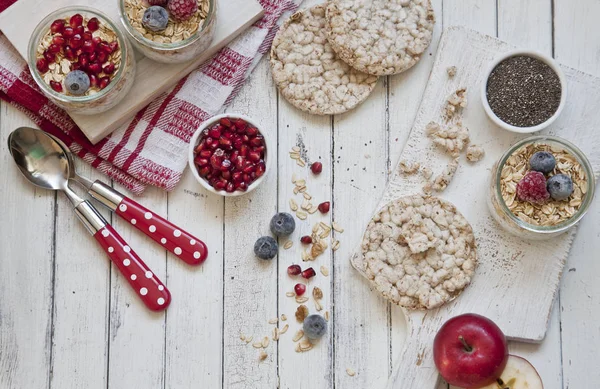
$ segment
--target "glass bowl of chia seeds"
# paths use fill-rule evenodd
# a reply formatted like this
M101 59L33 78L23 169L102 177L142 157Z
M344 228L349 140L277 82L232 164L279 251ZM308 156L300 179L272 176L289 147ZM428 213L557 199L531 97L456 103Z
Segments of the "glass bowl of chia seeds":
M537 52L521 50L506 53L493 60L485 74L481 89L481 98L484 109L489 118L500 127L509 131L519 133L531 133L539 131L549 126L557 119L564 107L567 95L567 82L563 72L553 59Z
M492 168L487 204L492 217L508 232L523 239L542 240L553 238L571 229L584 217L593 201L596 181L592 167L587 157L578 147L565 139L553 136L539 135L520 140L510 147L500 158ZM535 169L531 164L532 158L538 152L550 153L555 159L555 166L544 174L547 180L544 185L550 185L552 176L567 175L572 181L572 193L565 198L555 199L551 195L542 201L534 202L523 199L519 191L519 186L526 176Z

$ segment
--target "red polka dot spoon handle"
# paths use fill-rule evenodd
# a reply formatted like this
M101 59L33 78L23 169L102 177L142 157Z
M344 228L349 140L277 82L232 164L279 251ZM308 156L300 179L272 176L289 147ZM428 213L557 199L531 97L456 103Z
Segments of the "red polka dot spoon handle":
M87 187L90 195L112 210L129 223L187 263L191 265L198 265L204 262L207 256L208 252L207 248L204 242L147 209L138 203L110 187L99 181L92 182L77 175L78 180L83 180L83 184Z
M168 250L187 263L191 265L199 265L207 258L207 249L204 243L187 232L180 229L165 219L157 215L131 199L124 197L118 206L115 212L121 217L129 222L135 227L163 246Z
M135 292L149 309L155 311L160 311L166 309L171 301L171 296L169 291L158 278L110 225L106 224L103 228L99 229L94 235L94 237L105 251Z

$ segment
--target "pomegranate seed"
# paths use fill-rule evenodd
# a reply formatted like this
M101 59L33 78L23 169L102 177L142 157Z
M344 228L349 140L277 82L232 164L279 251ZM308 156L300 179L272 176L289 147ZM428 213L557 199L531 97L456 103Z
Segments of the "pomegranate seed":
M81 67L86 68L89 64L89 58L88 54L82 53L84 54L79 55L78 60L77 62L79 63Z
M237 184L243 182L242 172L234 172L232 175L232 181Z
M264 154L265 148L264 146L260 146L255 148L254 149L255 152L259 152L262 156Z
M226 180L220 180L215 183L214 188L218 190L224 190L228 184Z
M290 265L287 269L287 273L291 276L295 276L300 274L302 271L300 266L296 264L292 265Z
M248 135L244 134L243 134L240 139L245 143L248 143L249 142L249 138Z
M237 139L233 141L233 145L234 149L238 150L242 147L243 143L243 142L240 138Z
M330 208L330 202L324 202L318 205L318 209L321 213L325 214L329 212Z
M93 87L97 87L98 85L98 79L96 75L95 74L91 74L89 75L90 81L90 86Z
M240 118L235 120L234 125L238 132L238 133L242 133L245 132L247 127L246 122L242 119Z
M91 52L93 53L89 53L89 58L91 62L96 62L98 56L96 52ZM84 44L85 46L85 43Z
M248 154L248 158L250 161L257 162L261 159L261 154L255 151L250 151Z
M311 166L310 168L313 173L317 175L321 173L322 171L322 163L320 162L314 162Z
M215 153L211 156L210 161L211 165L214 169L219 170L223 159L223 151L219 149L215 151Z
M81 35L79 34L75 34L70 38L69 43L72 48L76 49L80 48L83 44L83 39Z
M99 26L99 21L95 16L88 21L87 26L88 29L93 32L94 31L98 30Z
M315 270L311 267L306 269L305 269L301 274L303 278L308 279L309 279L315 276L316 274Z
M110 78L108 77L102 77L101 79L100 77L98 84L100 89L103 89L108 86L110 82Z
M230 160L226 159L224 159L221 164L220 169L220 170L224 172L229 170L232 164Z
M48 63L50 63L54 62L56 58L56 54L49 51L45 51L44 53L44 57Z
M244 192L246 191L248 186L245 182L243 182L239 183L236 187L236 189L240 191L244 191Z
M54 81L50 81L50 84L51 88L57 92L62 92L63 90L62 84L59 82Z
M72 37L75 33L74 29L71 27L65 27L62 32L62 35L66 38L68 38Z
M305 244L309 244L313 241L311 236L306 235L306 236L301 237L300 241Z
M294 290L297 296L302 296L306 291L306 286L307 285L298 283L294 286Z
M109 45L104 41L102 41L98 46L103 52L107 54L111 54L112 52Z
M230 181L231 177L231 172L227 170L228 171L222 171L221 173L221 177L229 181Z
M86 31L82 34L81 34L84 41L92 41L93 37L91 32L87 31Z
M102 51L98 52L98 46L96 46L97 60L101 63L107 62L106 61L108 57L106 53Z
M102 70L101 65L97 62L93 62L88 65L87 70L91 73L96 75L100 73Z
M103 72L106 74L110 74L114 73L115 69L115 64L112 62L111 62L103 67Z
M219 139L219 143L224 146L228 146L226 147L232 146L232 144L231 140L225 137L226 136L221 136Z
M65 21L61 19L56 19L51 25L50 29L53 34L61 33L63 30L65 25Z
M76 57L74 52L72 48L71 47L67 45L66 47L65 45L64 52L65 58L71 61L75 60Z
M71 70L84 70L80 64L76 62L71 64Z
M209 164L209 160L206 158L202 158L201 156L197 155L194 160L195 163L201 167L203 167Z
M258 147L263 145L263 137L260 135L250 139L249 143L251 146Z
M204 166L206 167L202 167L199 171L199 174L204 177L208 175L208 174L211 170L209 166Z
M226 192L231 193L235 191L235 187L233 183L232 182L228 182L227 186L226 187Z
M246 160L244 169L243 170L242 169L243 173L248 174L253 173L255 170L255 165L251 162ZM248 179L245 179L245 181L248 181Z
M253 127L248 127L246 133L246 134L250 137L256 136L258 133L258 129Z
M85 31L84 27L82 26L77 26L79 27L75 27L74 30L75 34L79 34L79 35L83 36L83 35Z
M252 182L252 180L249 174L243 174L243 182L250 183Z
M64 46L66 41L64 37L60 35L55 35L52 40L53 44L55 44L61 47L63 47Z
M213 152L210 150L203 150L199 152L199 156L202 158L210 158L212 156Z
M240 150L239 154L244 157L246 157L248 153L249 149L249 147L245 144L241 146L239 150Z
M92 41L90 40L86 41L84 41L82 47L82 51L86 53L92 54L94 54L94 58L95 57L97 56L95 52L95 47Z
M265 173L266 169L266 166L263 160L262 160L256 165L255 176L257 178L261 177Z
M97 46L102 42L102 39L99 37L92 37L92 41L96 47Z
M74 28L79 27L77 26L82 26L83 22L83 16L80 14L75 14L70 18L69 22L69 25Z
M36 67L39 72L42 73L42 74L47 72L49 68L48 67L48 63L45 58L41 58L36 61Z
M231 127L232 124L229 118L221 118L220 120L220 124L226 127Z
M213 138L220 138L222 132L220 126L215 126L208 131L208 135Z
M117 50L118 50L119 46L118 42L116 40L110 43L109 44L110 50L111 48L111 52L113 52Z

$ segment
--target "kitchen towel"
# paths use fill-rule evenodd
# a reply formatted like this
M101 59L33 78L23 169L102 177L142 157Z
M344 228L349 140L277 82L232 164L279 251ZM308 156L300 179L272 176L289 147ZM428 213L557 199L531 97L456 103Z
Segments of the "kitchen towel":
M0 33L0 97L28 115L40 128L58 137L80 158L136 194L141 194L148 185L156 186L171 191L180 180L187 165L188 146L191 136L203 121L220 112L229 104L264 54L268 52L278 27L278 21L284 13L295 11L302 0L258 0L265 10L265 16L249 28L212 58L180 81L169 91L162 94L150 104L138 112L135 117L95 145L91 144L81 131L65 112L50 102L35 85L24 59L20 57L5 36ZM15 0L0 0L0 13L12 4Z

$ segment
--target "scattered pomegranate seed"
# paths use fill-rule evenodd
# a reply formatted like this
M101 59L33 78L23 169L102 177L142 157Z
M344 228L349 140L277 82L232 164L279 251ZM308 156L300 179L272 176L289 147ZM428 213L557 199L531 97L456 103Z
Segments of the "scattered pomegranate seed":
M98 85L100 89L103 89L108 86L110 82L110 78L108 77L103 77L99 79Z
M114 73L115 69L115 64L112 62L110 62L110 63L106 65L102 68L104 73L106 74L110 74Z
M80 14L74 14L74 15L70 17L69 24L72 28L75 28L79 26L82 26L83 22L83 16Z
M53 43L48 48L48 52L56 54L57 53L61 51L61 46L57 44Z
M301 274L302 271L300 266L296 264L292 265L290 265L287 269L288 275L293 276L297 276L297 275Z
M302 296L306 291L306 286L307 285L298 283L294 286L294 290L297 296Z
M301 274L303 278L308 279L309 279L315 276L316 274L315 270L311 267L306 269L305 269Z
M329 212L330 208L330 202L324 202L318 205L318 209L321 213L325 214Z
M63 32L62 30L62 34L65 38L69 38L76 34L75 33L74 29L71 27L64 27Z
M97 60L101 63L107 62L106 61L108 57L107 54L103 51L98 51L98 46L96 46L96 48Z
M51 88L57 92L62 92L63 90L62 84L59 82L54 81L50 81L50 84Z
M99 86L98 85L98 79L97 75L93 74L91 74L89 75L90 81L90 86L95 87Z
M110 43L109 42L109 47L111 50L111 52L113 52L117 50L118 50L119 46L118 42L116 40L114 41Z
M102 69L101 65L97 62L92 62L94 63L90 63L87 68L88 72L96 75L99 74L102 70Z
M263 136L259 134L257 129L250 130L247 123L241 119L221 118L218 123L205 130L202 134L199 144L195 149L195 163L201 176L205 178L208 183L216 189L230 192L238 190L245 191L252 182L264 175L266 171L265 156L265 144ZM245 130L242 134L239 129Z
M48 63L52 63L54 62L56 58L56 54L49 51L45 51L44 53L44 57Z
M322 171L322 163L320 162L314 162L311 166L310 168L313 173L317 175L321 173Z
M51 25L50 29L53 34L62 33L65 25L65 21L61 19L56 19Z
M98 30L99 26L99 21L95 16L88 21L87 26L88 29L93 32L94 31Z
M36 61L36 67L39 72L42 73L42 74L47 72L49 68L48 67L48 63L45 58L41 58Z
M306 235L306 236L301 237L300 241L305 244L309 244L313 241L311 236Z

